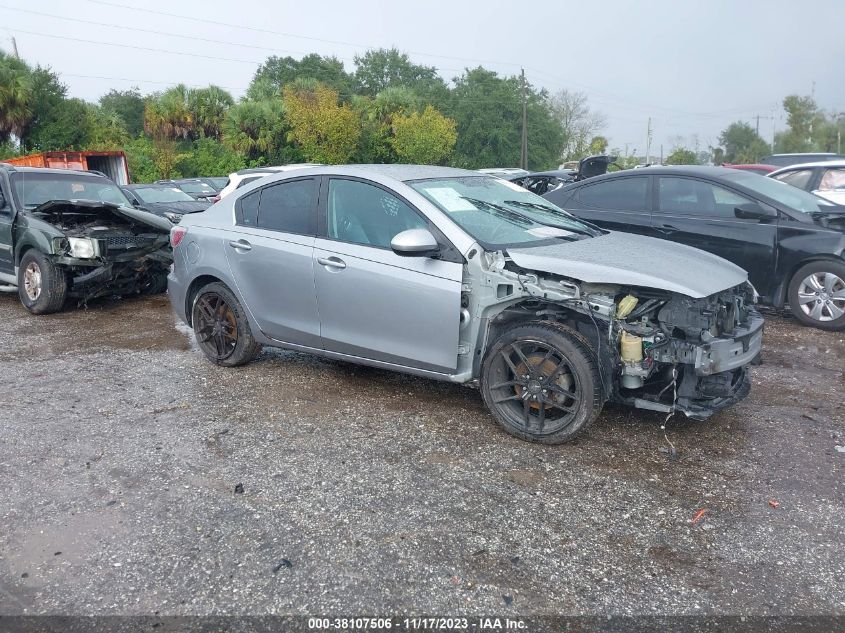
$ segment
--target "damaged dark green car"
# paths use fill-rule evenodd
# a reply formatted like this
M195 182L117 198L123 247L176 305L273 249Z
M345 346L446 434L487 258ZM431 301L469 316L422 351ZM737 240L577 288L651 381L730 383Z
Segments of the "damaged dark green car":
M163 292L167 285L167 276L172 258L169 243L170 221L134 208L114 181L96 173L54 169L16 167L0 163L0 290L17 291L23 305L33 314L46 314L59 311L70 298L83 302L99 297Z

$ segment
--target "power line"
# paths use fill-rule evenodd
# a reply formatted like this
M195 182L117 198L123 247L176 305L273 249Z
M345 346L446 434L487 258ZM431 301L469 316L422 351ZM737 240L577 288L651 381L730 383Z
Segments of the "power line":
M231 29L240 29L279 36L303 39L325 43L336 44L358 48L371 49L381 48L380 46L322 38L272 30L263 28L217 21L198 17L172 13L101 0L86 0L91 3L134 11L210 24ZM418 51L407 51L408 54L461 61L469 61L475 63L519 67L518 63L459 57Z
M151 52L158 52L176 55L181 55L214 60L260 65L264 61L247 60L243 59L227 58L202 54L178 51L149 47L145 47L121 43L105 42L80 38L22 30L23 29L15 29L16 32L25 34L90 44L94 44L139 50Z

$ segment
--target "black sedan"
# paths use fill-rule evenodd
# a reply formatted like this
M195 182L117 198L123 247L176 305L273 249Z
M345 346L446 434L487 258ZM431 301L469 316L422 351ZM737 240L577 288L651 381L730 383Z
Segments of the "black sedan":
M196 200L175 186L155 184L139 184L120 187L135 207L167 218L174 224L179 222L184 214L202 211L209 207L211 202Z
M818 197L785 184L756 174L724 168L723 167L656 167L613 173L569 185L545 194L549 200L581 218L608 229L643 234L693 246L721 256L746 269L763 302L778 307L788 304L800 322L825 330L845 330L845 207L833 205Z

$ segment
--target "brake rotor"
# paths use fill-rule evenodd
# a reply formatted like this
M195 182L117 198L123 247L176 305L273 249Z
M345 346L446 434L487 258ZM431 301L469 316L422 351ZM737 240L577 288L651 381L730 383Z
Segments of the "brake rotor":
M538 374L548 377L552 375L558 368L558 364L546 358L546 354L535 353L526 357L530 367L526 365L525 361L516 366L517 374L521 376L525 375ZM571 391L574 384L573 376L569 373L561 373L553 383L567 391ZM516 383L514 387L515 392L521 399L525 390L524 386ZM529 400L529 407L535 410L539 410L542 404L537 400ZM552 393L545 397L548 399L553 399L557 402L561 395Z

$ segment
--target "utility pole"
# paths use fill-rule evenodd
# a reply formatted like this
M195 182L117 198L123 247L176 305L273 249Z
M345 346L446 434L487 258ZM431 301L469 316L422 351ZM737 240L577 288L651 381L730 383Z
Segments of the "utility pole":
M756 133L759 137L759 127L760 117L759 113L756 117Z
M527 170L528 160L527 122L526 86L524 68L521 71L521 85L522 107L522 122L521 141L520 164L520 168Z
M651 119L649 116L647 127L647 137L646 150L645 163L647 166L650 162L650 151L652 136L652 132Z
M13 54L16 59L19 59L18 49L17 47L16 40L14 36L11 37L11 41L13 52Z

